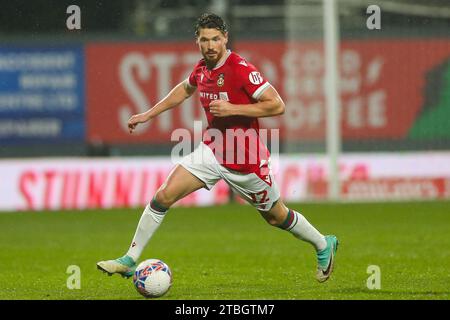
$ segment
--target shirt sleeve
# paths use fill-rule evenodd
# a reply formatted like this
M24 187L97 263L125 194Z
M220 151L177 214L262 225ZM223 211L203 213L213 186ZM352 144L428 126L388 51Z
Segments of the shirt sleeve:
M194 69L191 73L189 77L188 78L188 85L192 87L197 87L196 74L196 69Z
M192 87L197 87L197 80L196 78L201 62L200 60L194 67L192 72L191 73L188 78L188 84Z
M245 92L254 99L258 100L259 98L266 89L270 87L270 84L261 74L254 66L248 63L239 65L239 70L238 75L242 84L242 87Z

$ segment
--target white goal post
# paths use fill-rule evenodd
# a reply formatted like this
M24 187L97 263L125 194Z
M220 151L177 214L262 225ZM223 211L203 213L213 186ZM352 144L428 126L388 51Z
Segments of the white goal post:
M338 161L341 150L340 104L339 83L339 70L338 66L339 44L339 18L337 8L337 0L323 0L323 8L324 12L323 19L324 23L325 57L325 92L326 114L326 145L327 155L329 159L329 173L328 196L329 200L337 202L340 198L340 186Z

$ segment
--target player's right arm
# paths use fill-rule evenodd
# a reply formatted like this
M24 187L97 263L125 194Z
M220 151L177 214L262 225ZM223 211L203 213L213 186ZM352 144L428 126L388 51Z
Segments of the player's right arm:
M147 111L146 112L134 115L128 120L128 125L129 131L131 134L139 123L144 123L152 119L157 116L161 113L174 107L182 103L186 99L190 97L195 91L196 87L191 85L187 79L180 83L171 90L168 95Z

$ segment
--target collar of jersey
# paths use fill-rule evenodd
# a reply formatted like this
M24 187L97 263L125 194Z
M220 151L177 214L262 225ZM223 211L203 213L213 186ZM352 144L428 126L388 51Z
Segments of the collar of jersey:
M227 49L226 54L227 54L224 60L219 64L212 69L213 70L215 70L223 66L230 55L231 54L231 50Z

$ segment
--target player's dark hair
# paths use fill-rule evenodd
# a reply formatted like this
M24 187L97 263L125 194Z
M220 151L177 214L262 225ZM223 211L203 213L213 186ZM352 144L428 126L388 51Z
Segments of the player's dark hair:
M209 13L203 13L197 20L195 27L195 35L198 36L199 34L199 30L203 28L212 28L216 29L220 31L224 34L228 31L226 23L224 22L222 18L217 15Z

